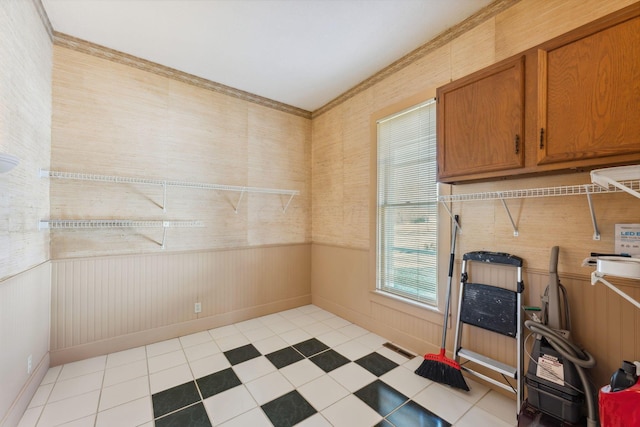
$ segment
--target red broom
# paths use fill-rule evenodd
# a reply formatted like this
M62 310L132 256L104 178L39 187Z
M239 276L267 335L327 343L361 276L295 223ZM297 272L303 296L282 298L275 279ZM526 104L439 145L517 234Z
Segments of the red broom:
M447 295L445 307L441 348L439 354L426 354L422 363L415 372L416 374L436 382L469 391L469 388L462 374L460 365L455 361L445 356L446 336L450 304L456 238L459 225L459 216L455 214L454 219L449 266L447 289Z

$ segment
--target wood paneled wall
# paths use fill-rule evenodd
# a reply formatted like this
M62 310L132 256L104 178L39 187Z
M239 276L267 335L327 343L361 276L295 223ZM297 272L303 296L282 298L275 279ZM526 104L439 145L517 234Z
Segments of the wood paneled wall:
M433 96L437 87L638 1L521 0L445 45L434 49L424 57L327 111L313 117L313 213L312 290L314 303L376 331L418 353L433 352L439 347L442 315L383 298L375 293L375 198L375 161L369 161L376 143L371 124L383 111ZM615 223L639 223L638 200L626 194L593 195L595 212L602 238L595 242L586 196L576 196L513 200L507 201L520 235L516 238L500 201L455 203L451 208L461 216L463 229L459 238L458 255L473 250L493 250L513 253L525 259L526 280L532 284L527 293L527 302L536 306L546 282L551 246L560 245L559 273L569 290L575 340L596 356L599 365L593 372L597 385L604 384L623 359L640 360L639 318L634 307L600 284L592 287L588 279L592 269L581 267L582 260L592 252L612 252ZM441 192L458 194L509 189L547 187L591 183L588 174L583 173L454 186L441 186ZM483 350L496 357L510 359L508 343L497 344L480 333L471 339L487 344ZM449 235L444 226L440 238L444 265L448 254ZM440 283L446 283L446 268L440 268ZM629 283L626 288L637 296L637 290ZM629 334L621 334L628 328L632 329ZM444 221L449 217L442 209Z
M165 254L150 254L58 260L52 262L52 297L51 362L55 365L82 358L103 354L191 333L310 303L310 244L262 247ZM201 302L202 312L196 315L193 308L196 302Z
M94 174L300 191L283 213L290 196L168 187L165 200L162 186L51 179L51 219L106 219L203 221L203 228L168 228L164 236L162 228L51 230L51 256L53 260L51 354L52 365L169 338L310 302L311 120L119 63L56 45L54 49L51 170ZM202 302L202 314L194 314L195 302ZM165 249L159 245L165 237Z

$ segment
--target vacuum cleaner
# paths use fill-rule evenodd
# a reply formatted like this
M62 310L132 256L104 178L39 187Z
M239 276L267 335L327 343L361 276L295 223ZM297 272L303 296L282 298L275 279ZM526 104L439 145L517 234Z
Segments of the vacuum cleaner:
M597 397L585 370L595 366L595 359L587 352L570 341L570 314L565 287L560 283L557 272L557 265L559 249L556 245L551 251L549 272L550 280L542 300L541 319L525 321L525 326L536 336L531 353L531 358L525 379L527 398L523 403L518 418L518 427L557 426L585 425L584 409L586 403L586 426L596 427L598 423ZM561 305L561 292L563 296Z

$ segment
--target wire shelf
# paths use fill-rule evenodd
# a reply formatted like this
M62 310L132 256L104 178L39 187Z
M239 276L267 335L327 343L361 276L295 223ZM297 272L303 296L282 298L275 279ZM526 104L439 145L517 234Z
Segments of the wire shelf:
M57 220L40 220L39 225L39 229L98 229L121 228L187 228L204 227L203 221L173 221L151 220L70 220Z

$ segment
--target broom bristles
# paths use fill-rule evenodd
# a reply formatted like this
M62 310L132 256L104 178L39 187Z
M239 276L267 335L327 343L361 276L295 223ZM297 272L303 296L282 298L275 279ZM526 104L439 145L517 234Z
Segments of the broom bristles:
M416 374L436 382L464 390L469 392L469 388L462 374L460 366L457 362L444 356L445 350L442 348L439 354L426 354L422 363L415 372Z

